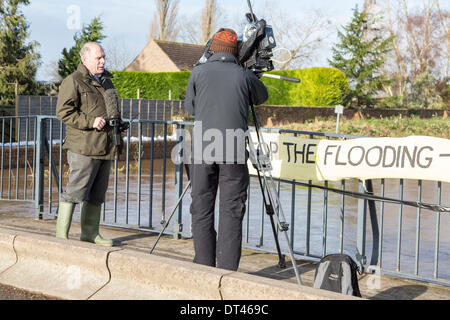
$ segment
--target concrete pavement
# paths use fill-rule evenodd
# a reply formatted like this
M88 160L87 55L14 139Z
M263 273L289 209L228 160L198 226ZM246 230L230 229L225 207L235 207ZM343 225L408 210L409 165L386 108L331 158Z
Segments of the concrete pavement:
M193 246L191 239L174 240L170 237L162 237L153 254L148 254L158 234L127 229L108 227L101 227L101 233L105 237L114 239L115 246L110 249L79 241L80 230L79 223L73 222L70 234L70 241L54 238L55 219L38 220L24 216L19 216L8 213L1 203L0 216L0 283L67 299L262 299L351 299L351 297L312 288L315 266L314 262L297 261L304 286L298 286L289 258L285 269L279 269L277 255L244 249L239 270L234 272L192 264ZM361 275L359 281L360 288L364 299L439 299L448 300L450 296L450 288L422 282L400 279L382 275L374 287L372 275Z

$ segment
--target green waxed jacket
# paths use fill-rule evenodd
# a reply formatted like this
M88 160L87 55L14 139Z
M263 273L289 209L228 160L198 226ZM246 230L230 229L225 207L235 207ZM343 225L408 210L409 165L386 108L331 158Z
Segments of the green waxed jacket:
M100 131L93 128L94 121L96 117L108 118L103 94L105 90L113 88L112 75L106 70L102 76L101 85L92 77L86 67L80 63L76 71L64 79L60 87L56 110L56 117L66 125L66 136L63 144L63 148L75 153L85 155L95 159L115 159L119 152L119 148L113 145L112 140L113 129L107 126L106 130Z

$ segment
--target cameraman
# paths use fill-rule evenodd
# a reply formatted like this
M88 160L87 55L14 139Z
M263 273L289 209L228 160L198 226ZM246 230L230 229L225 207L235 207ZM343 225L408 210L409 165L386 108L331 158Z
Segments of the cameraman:
M188 82L185 103L186 110L195 117L192 164L190 173L192 186L191 194L192 202L190 210L192 217L192 229L195 253L194 262L210 266L216 266L224 269L237 270L241 255L242 233L242 220L245 213L245 207L249 177L246 161L248 156L245 147L245 135L248 128L249 104L259 105L268 99L267 89L254 73L238 64L237 34L232 29L220 29L213 37L209 48L213 54L206 62L194 68ZM218 236L214 227L214 210L218 186L220 190L220 196ZM204 140L210 141L213 137L213 142L207 146Z

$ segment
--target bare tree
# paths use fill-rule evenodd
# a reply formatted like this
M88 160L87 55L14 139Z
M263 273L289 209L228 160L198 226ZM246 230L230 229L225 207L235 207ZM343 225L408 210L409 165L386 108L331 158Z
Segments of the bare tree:
M188 15L184 15L180 18L183 22L183 23L180 29L179 38L180 41L187 43L195 44L199 44L199 28L198 30L199 22L198 24L199 19L198 15L186 16Z
M181 40L185 42L204 45L213 35L219 27L227 26L227 16L219 7L216 0L205 0L205 5L201 11L189 16L182 16L183 24L179 36Z
M59 75L58 70L58 61L56 60L50 60L50 61L43 65L43 74L46 78L47 81L54 82L58 82L62 81L62 77Z
M439 1L435 0L437 10L443 31L446 36L447 42L447 50L445 59L446 59L445 77L447 78L449 77L450 59L450 34L448 25L450 14L447 10L447 12L442 12L440 8Z
M201 35L200 44L205 44L211 38L214 33L216 28L217 16L218 12L215 0L205 0L205 6L202 11L201 22Z
M273 3L266 2L264 6L265 8L264 12L268 13L267 17L264 17L268 23L272 25L277 43L277 48L275 51L275 67L282 70L299 68L312 61L326 44L327 39L331 36L332 23L318 10L311 15L302 19L292 16L287 9L283 9L279 7L273 7Z
M122 37L114 37L108 38L103 46L105 51L106 57L107 66L108 70L120 71L123 70L132 62L133 58L137 56L138 52L133 52L130 47Z
M180 30L178 26L177 20L179 0L154 0L156 9L154 15L153 19L151 23L150 32L150 37L154 39L164 40L169 41L174 41L177 37Z
M371 10L372 12L373 7L376 6L377 2L376 0L364 0L363 7L363 11L369 13Z
M397 20L393 13L393 9L389 0L387 0L385 4L386 8L386 19L385 28L393 38L392 46L393 48L393 54L386 64L386 66L390 66L391 70L390 74L394 76L396 80L394 84L394 93L391 88L385 88L385 92L390 96L396 95L397 96L404 96L406 91L407 71L407 67L404 61L403 53L401 47L401 38L397 36Z
M404 97L411 84L417 76L426 72L431 72L436 79L442 79L448 76L450 37L447 26L450 19L450 13L440 9L438 0L429 0L423 1L422 7L417 7L413 9L409 8L406 0L384 0L383 5L386 17L384 27L390 34L395 37L393 45L394 49L393 54L388 60L387 69L396 80L391 90L392 95L400 96Z

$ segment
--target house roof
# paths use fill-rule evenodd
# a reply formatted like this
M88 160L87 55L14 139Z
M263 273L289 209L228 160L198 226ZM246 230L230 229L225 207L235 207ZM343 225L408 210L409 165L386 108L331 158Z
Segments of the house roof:
M182 71L188 71L192 70L194 64L202 55L205 47L201 45L188 44L158 40L153 40L167 55L176 66Z

